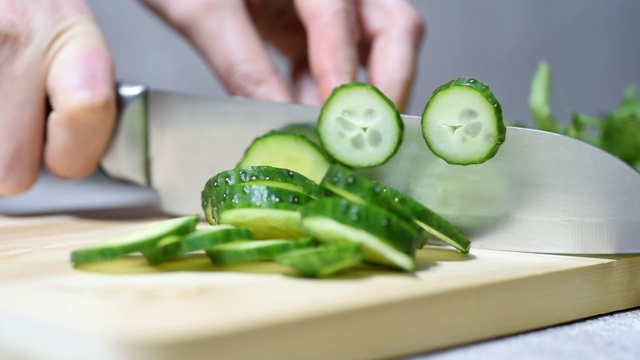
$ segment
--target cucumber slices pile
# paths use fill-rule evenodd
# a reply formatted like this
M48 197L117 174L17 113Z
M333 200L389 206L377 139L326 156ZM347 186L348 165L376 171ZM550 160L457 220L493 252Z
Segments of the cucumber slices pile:
M397 190L366 178L353 169L368 168L383 164L395 154L402 143L403 125L399 112L388 98L372 85L353 82L336 88L322 109L316 129L308 124L295 125L260 136L251 143L237 167L217 174L207 181L201 193L201 202L209 227L196 228L199 217L195 215L161 221L95 245L73 251L71 259L75 265L118 259L132 253L142 253L153 266L198 252L205 254L214 264L221 265L265 261L274 261L292 268L298 275L306 277L325 277L358 266L367 265L409 272L414 271L416 250L423 247L429 238L438 239L464 253L470 250L470 240L449 222L420 203ZM438 88L426 106L422 118L422 131L428 146L435 154L451 164L469 165L484 162L496 153L505 136L501 107L486 84L470 78L458 78Z

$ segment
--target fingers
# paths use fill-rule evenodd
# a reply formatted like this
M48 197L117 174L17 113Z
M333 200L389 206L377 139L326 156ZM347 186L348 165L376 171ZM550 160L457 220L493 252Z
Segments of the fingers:
M30 46L33 36L30 25L32 21L24 5L9 1L0 1L0 195L16 194L27 190L36 180L39 172L43 138L43 122L45 103L45 98L42 90L44 71L40 63L41 56Z
M366 66L370 83L375 85L391 99L401 111L405 109L416 72L418 55L425 31L425 25L421 16L407 1L391 0L363 0L361 4L361 20L363 31L370 48Z
M106 44L99 30L88 14L74 13L71 26L60 30L60 35L52 45L51 50L54 54L49 62L46 87L53 110L47 120L47 141L45 147L45 162L52 173L62 178L76 178L88 175L94 171L108 145L115 124L116 106L113 64Z
M274 65L262 40L254 25L243 1L213 0L206 1L192 0L187 1L147 0L148 5L180 30L200 51L215 71L230 93L235 95L275 101L293 101L292 95Z
M35 3L0 0L0 194L5 195L20 193L28 189L35 181L39 172L44 148L45 163L54 174L72 179L89 174L94 170L109 140L115 121L115 101L113 69L107 48L86 6L80 0L52 0ZM45 146L45 100L48 91L53 111L49 117Z
M298 13L307 33L308 49L308 59L311 72L316 81L320 97L319 101L325 101L336 86L356 79L359 64L358 53L358 44L360 35L358 29L355 2L347 0L317 1L298 0L294 2Z

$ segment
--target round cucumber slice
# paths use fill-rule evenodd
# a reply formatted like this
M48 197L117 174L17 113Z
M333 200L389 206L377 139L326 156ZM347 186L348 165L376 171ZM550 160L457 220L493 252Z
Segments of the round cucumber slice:
M503 120L501 105L486 84L473 78L461 77L450 81L436 89L426 105L421 120L423 136L428 146L434 154L450 164L463 165L477 164L485 162L494 156L505 139L506 129Z
M271 260L279 256L295 250L313 248L315 243L310 238L304 238L300 239L280 239L234 242L213 247L205 250L207 254L213 263L218 265L222 265L253 262Z
M331 163L330 159L320 146L313 142L303 135L280 131L273 131L255 139L247 149L243 157L236 167L241 167L257 165L266 165L276 167L289 169L303 175L316 182L321 180L326 170Z
M356 168L367 168L383 164L391 158L397 151L402 141L404 127L399 112L393 102L374 86L366 83L349 83L336 88L325 103L319 117L317 129L322 146L336 160L348 166Z
M135 252L143 252L148 249L153 247L162 239L167 236L187 234L194 231L199 219L199 215L193 215L166 220L154 222L137 229L109 239L101 243L72 251L71 256L71 261L76 265L95 262L114 260Z
M304 277L321 278L329 276L360 264L364 258L361 244L353 243L338 243L329 245L323 245L317 248L310 248L288 252L280 256L276 257L276 261L280 263L294 268L299 275Z
M449 244L464 253L468 253L471 243L467 237L451 223L414 199L397 190L369 179L339 165L331 166L320 185L332 192L353 202L377 205L381 206L406 220L414 223L430 235ZM427 240L426 235L418 246L423 247Z
M239 227L247 227L252 229L255 239L275 239L298 238L304 236L300 223L300 215L299 211L300 206L313 200L310 196L298 192L280 188L254 184L228 186L219 196L212 197L211 208L211 217L214 224L229 224Z
M183 235L174 235L168 236L159 241L155 246L143 251L143 255L147 258L149 264L154 265L173 260L190 253L223 244L254 239L251 229L245 228L240 228L225 224L210 227L197 229L190 233Z
M304 193L311 196L317 196L320 192L320 187L313 181L301 174L291 170L269 166L248 166L246 167L236 168L221 172L210 178L205 185L201 193L201 198L202 206L210 223L212 221L210 204L213 198L218 194L222 194L229 186L246 184L271 186Z
M309 236L323 243L341 243L346 242L362 244L365 262L406 271L413 271L415 267L415 254L416 244L419 238L417 230L396 215L380 207L371 205L354 203L345 199L335 198L325 198L308 203L301 208L302 220L302 227Z

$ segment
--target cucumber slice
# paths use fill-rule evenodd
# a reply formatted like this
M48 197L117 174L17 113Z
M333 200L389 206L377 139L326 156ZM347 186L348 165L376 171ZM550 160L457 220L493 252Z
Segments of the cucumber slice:
M323 243L337 243L348 242L362 244L365 262L408 271L413 271L416 265L414 260L416 245L419 237L416 229L394 214L382 208L373 205L353 203L345 199L335 198L325 198L308 203L301 208L302 220L302 227L309 236Z
M285 189L261 185L236 185L225 188L219 197L215 197L211 204L211 215L215 224L229 224L239 227L247 227L252 229L255 239L276 239L299 238L304 236L300 223L300 215L299 211L300 206L313 200L309 195Z
M238 164L238 167L252 166L257 165L266 165L276 167L289 169L299 173L318 183L322 178L326 170L331 163L331 160L321 147L302 135L279 131L273 131L255 139L245 152L244 156Z
M233 226L225 224L211 227L198 229L193 232L183 235L174 235L168 236L159 241L155 246L142 251L149 263L153 265L176 259L186 254L211 247L232 242L248 240L253 239L253 235L251 230L247 228L237 228Z
M361 244L355 243L336 243L338 244L323 245L318 248L306 249L289 252L275 258L277 262L291 267L295 269L299 275L305 277L320 278L329 276L360 264L364 258Z
M320 140L317 131L316 124L308 123L299 123L295 124L291 124L284 127L279 130L279 131L292 133L302 135L306 137L313 142L320 145Z
M364 83L349 83L336 88L325 103L321 111L318 122L318 133L322 145L331 156L338 161L348 166L356 168L365 168L380 165L389 160L397 151L402 141L404 127L399 113L395 105L382 92L372 85Z
M199 215L194 215L154 222L143 227L107 240L98 244L72 251L71 256L71 260L75 265L79 265L88 263L114 260L123 257L128 254L136 252L142 252L153 247L163 238L170 235L180 235L189 233L194 231L199 219Z
M316 183L303 175L291 170L267 166L247 166L249 167L236 168L219 173L209 179L202 190L201 197L202 206L208 221L212 223L213 219L211 213L211 201L218 193L218 197L228 186L247 184L256 185L262 185L281 188L304 193L308 195L315 196L320 193L320 188Z
M503 120L501 105L486 84L475 79L466 77L460 77L438 87L426 105L421 120L423 136L428 146L434 154L450 164L463 165L478 164L486 161L494 156L505 139L506 129Z
M330 167L320 185L336 194L354 202L379 205L408 221L412 221L432 236L443 241L464 253L468 253L471 245L470 241L464 234L448 221L417 201L397 190L387 186L370 180L342 166L335 165ZM423 237L423 242L419 243L418 247L424 246L427 237Z
M281 239L235 242L216 246L205 250L210 259L214 264L223 265L271 260L280 255L296 250L314 247L314 241L309 238L304 238L300 239Z

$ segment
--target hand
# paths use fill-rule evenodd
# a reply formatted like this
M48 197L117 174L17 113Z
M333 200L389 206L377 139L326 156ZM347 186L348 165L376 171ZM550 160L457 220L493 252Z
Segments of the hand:
M144 0L149 6L185 35L200 51L230 92L235 95L278 101L292 101L315 104L320 104L327 98L335 86L356 80L360 64L365 66L369 82L377 86L403 110L406 105L416 67L416 60L424 30L424 21L407 0L336 0L326 1L304 0L188 0L181 1L163 0ZM269 55L264 41L272 45L291 61L291 91L279 74Z
M0 0L0 195L16 194L25 191L37 180L42 160L52 173L64 178L76 178L90 174L96 167L109 141L115 122L115 98L113 65L105 42L86 5L80 0L44 0L34 1ZM47 116L46 103L47 94L52 110Z

